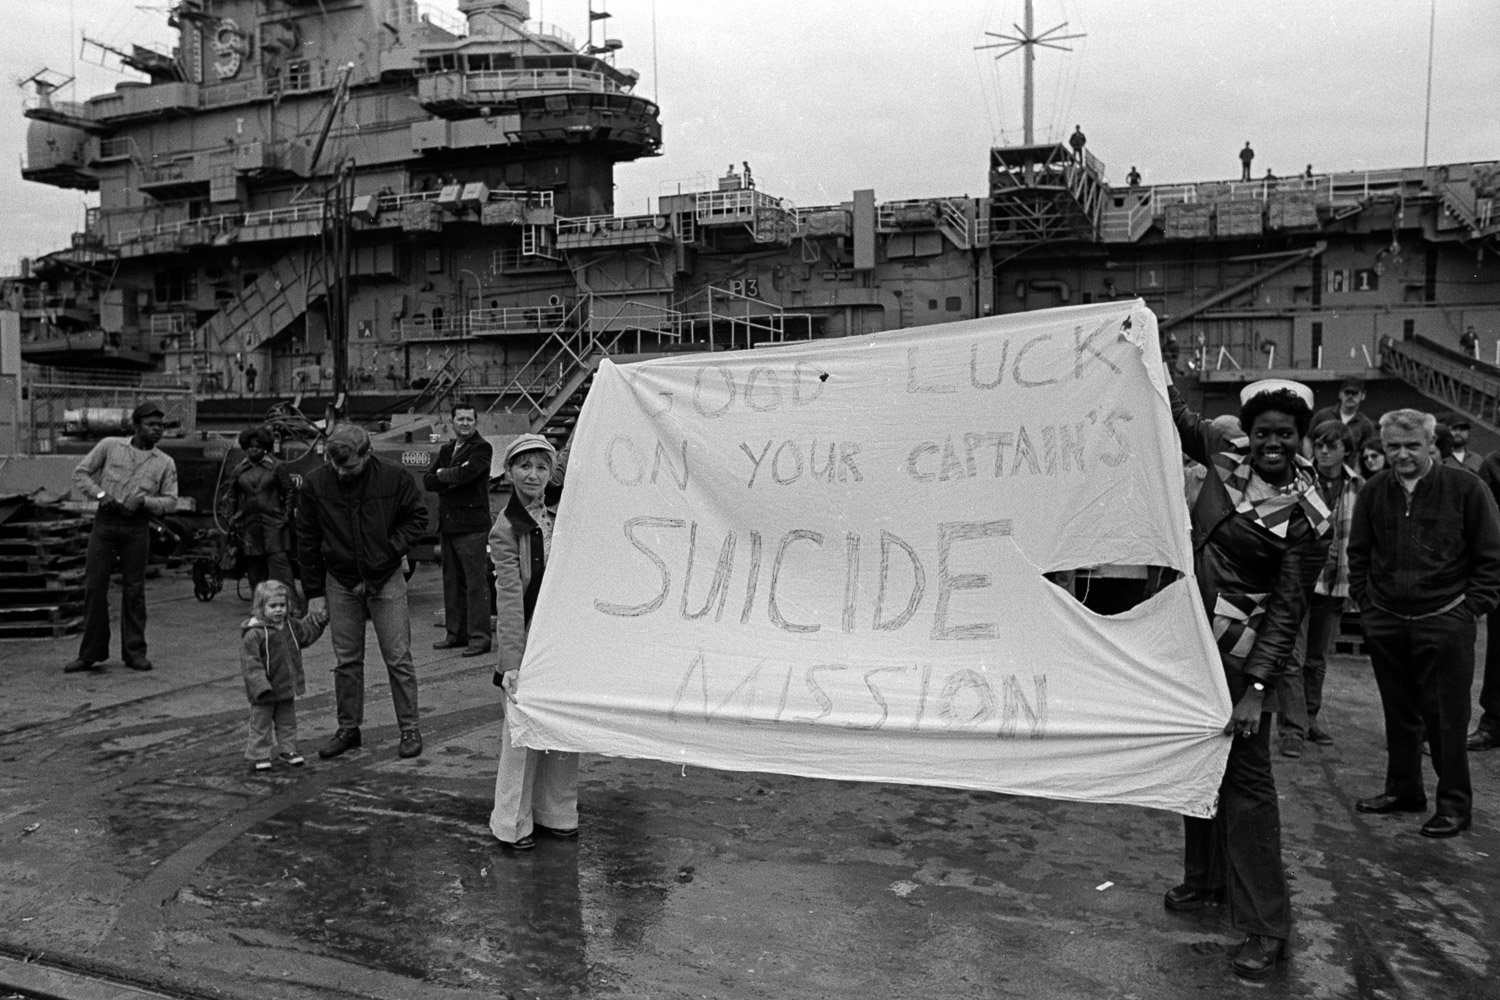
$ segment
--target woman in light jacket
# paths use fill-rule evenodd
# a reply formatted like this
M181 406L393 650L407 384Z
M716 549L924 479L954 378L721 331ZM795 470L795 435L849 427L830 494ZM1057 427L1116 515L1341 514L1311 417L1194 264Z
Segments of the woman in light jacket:
M528 434L519 436L507 449L503 460L513 493L489 535L489 549L496 576L497 625L495 635L498 658L495 681L502 688L507 702L515 702L518 673L551 542L554 511L546 503L545 492L554 475L558 458L552 445L540 435ZM578 754L512 747L508 717L502 720L501 749L490 828L498 840L514 850L534 848L534 829L562 839L578 835L577 793Z

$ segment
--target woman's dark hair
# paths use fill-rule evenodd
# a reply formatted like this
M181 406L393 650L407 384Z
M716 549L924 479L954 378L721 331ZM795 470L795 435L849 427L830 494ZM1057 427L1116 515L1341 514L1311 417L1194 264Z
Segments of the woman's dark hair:
M1299 437L1303 437L1307 435L1312 415L1310 408L1297 394L1287 388L1259 393L1243 404L1240 410L1240 421L1245 433L1249 434L1253 429L1256 419L1265 412L1272 411L1284 413L1292 417Z
M252 445L259 445L263 451L270 451L273 446L273 439L271 433L263 426L257 426L242 430L238 436L238 443L241 448L247 450Z
M1312 440L1313 444L1324 443L1342 443L1345 450L1346 457L1352 457L1355 449L1354 440L1352 433L1344 422L1338 419L1330 419L1320 423L1312 430Z

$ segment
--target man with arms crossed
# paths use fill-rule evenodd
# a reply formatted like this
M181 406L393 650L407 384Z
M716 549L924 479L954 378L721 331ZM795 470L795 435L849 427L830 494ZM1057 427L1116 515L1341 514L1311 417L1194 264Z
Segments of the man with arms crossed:
M488 489L493 447L477 431L477 414L474 406L460 403L452 407L452 422L458 437L441 448L433 468L424 475L424 488L438 494L446 637L433 645L437 649L467 647L461 656L473 657L485 654L492 648L492 636L488 574L488 533L494 521L490 514Z

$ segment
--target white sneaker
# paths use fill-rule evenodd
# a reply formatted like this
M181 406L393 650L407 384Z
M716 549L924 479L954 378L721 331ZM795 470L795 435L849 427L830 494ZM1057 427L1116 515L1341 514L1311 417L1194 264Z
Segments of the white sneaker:
M282 753L279 758L286 764L292 766L303 766L305 763L305 758L299 754L295 753Z
M254 762L253 767L254 771L259 772L270 771L273 766L273 762L270 760L259 760Z

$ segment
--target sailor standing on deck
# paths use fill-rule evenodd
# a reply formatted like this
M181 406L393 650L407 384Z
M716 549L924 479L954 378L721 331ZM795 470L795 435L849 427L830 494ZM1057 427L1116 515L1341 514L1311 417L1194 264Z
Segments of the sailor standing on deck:
M1240 151L1239 156L1242 166L1242 172L1241 181L1249 181L1252 179L1251 174L1251 165L1255 155L1250 143L1247 141L1243 149Z
M153 669L147 656L145 578L150 546L149 517L173 513L177 504L177 475L174 461L155 447L164 430L162 409L153 402L139 404L132 413L133 437L105 437L75 466L74 481L77 491L98 503L86 555L84 625L78 656L64 667L64 673L94 670L109 657L110 624L108 606L110 578L118 561L122 580L121 653L127 667L143 671Z
M1075 125L1075 132L1070 136L1069 143L1075 159L1081 163L1084 158L1084 151L1086 144L1086 137L1081 129L1081 125Z

